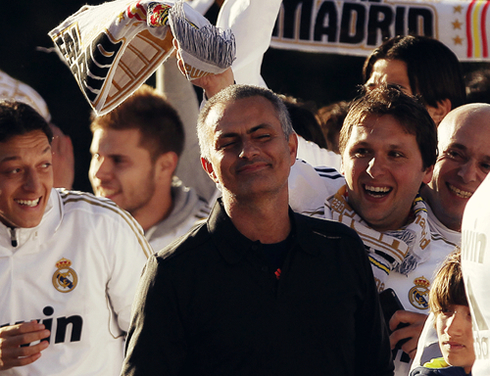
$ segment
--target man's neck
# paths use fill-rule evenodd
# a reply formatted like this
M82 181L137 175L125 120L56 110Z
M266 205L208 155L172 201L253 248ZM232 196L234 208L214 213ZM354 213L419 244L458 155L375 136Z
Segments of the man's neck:
M450 218L443 213L439 208L437 203L437 199L435 197L436 193L429 185L424 185L420 191L420 194L426 203L432 211L434 216L438 219L439 222L447 228L454 231L461 232L461 219L457 218Z
M169 217L172 211L174 204L170 188L168 192L164 196L160 190L160 194L156 195L142 208L138 210L133 213L131 213L143 229L145 233L152 227Z
M264 244L268 244L277 243L286 239L291 230L291 223L289 217L289 207L286 193L285 197L281 197L277 196L272 199L250 200L238 200L232 197L223 196L223 205L228 215L238 231L248 238L253 241L259 241Z

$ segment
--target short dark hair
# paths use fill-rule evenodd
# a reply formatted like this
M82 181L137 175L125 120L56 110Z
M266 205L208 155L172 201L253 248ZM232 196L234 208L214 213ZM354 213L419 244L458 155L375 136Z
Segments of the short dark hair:
M218 104L223 104L255 96L261 96L269 100L277 112L277 115L286 139L294 132L288 111L282 99L276 94L270 90L259 86L239 84L229 86L210 98L199 114L197 124L197 130L201 152L201 156L206 159L209 159L210 149L206 139L209 133L206 124L206 120L211 110Z
M380 59L403 61L406 65L411 88L413 94L419 94L425 105L437 107L437 102L449 98L453 109L466 102L465 85L461 66L455 54L441 42L432 38L421 36L408 36L394 37L385 41L368 56L364 63L363 70L364 83L368 81L373 71L374 64Z
M315 111L312 110L313 104L303 102L295 97L289 96L279 95L283 100L288 110L294 131L300 136L304 138L305 140L310 141L316 144L321 148L327 149L327 142L319 122L315 115Z
M448 308L452 305L458 305L469 306L465 291L461 265L461 253L459 249L458 250L450 254L436 274L429 293L429 303L430 311L436 314Z
M396 119L406 132L415 136L422 157L424 170L435 164L437 157L437 127L424 106L415 96L411 96L404 93L398 85L385 85L383 84L373 90L369 90L363 89L359 97L353 101L351 105L340 132L339 143L339 149L342 155L351 135L354 126L361 124L367 117L371 116L380 117L385 115L389 115Z
M0 100L0 142L6 142L15 136L24 135L33 131L41 130L48 138L48 142L51 144L53 138L53 134L51 128L42 115L39 114L34 108L27 104L22 102L9 100Z
M344 120L348 112L350 103L346 101L339 101L320 108L317 112L317 116L320 122L320 125L326 139L328 149L336 153L340 153L339 148L339 134Z
M465 79L466 85L467 103L490 103L490 69L479 69L468 74Z
M93 133L98 129L108 129L119 130L138 129L141 134L140 145L147 149L150 153L153 162L162 154L171 151L180 156L183 150L185 138L184 128L180 119L176 111L167 101L164 96L151 87L145 84L135 91L136 92L108 114L98 117L92 114L92 122L90 127Z

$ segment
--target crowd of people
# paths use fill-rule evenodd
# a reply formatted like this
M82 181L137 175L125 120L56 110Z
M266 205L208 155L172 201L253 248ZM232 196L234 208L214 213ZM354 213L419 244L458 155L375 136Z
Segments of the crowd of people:
M364 82L356 97L315 110L315 106L262 87L237 82L232 68L191 81L205 98L200 110L186 110L185 100L171 99L177 94L143 85L111 112L88 119L92 133L90 179L94 194L72 190L75 172L71 139L52 123L46 104L34 89L0 71L0 335L0 375L397 375L490 375L488 325L490 303L477 273L465 277L465 268L483 272L487 257L485 226L464 211L475 193L489 193L486 177L490 169L490 102L487 70L465 79L456 55L438 40L419 36L398 36L386 40L367 57L362 71ZM182 59L167 68L167 79L181 81ZM378 295L390 290L394 311Z

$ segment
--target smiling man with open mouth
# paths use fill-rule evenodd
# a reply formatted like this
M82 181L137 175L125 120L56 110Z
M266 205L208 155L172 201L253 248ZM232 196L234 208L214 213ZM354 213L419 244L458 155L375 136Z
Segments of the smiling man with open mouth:
M52 157L53 132L46 120L29 105L19 101L0 99L0 294L3 303L0 312L0 374L19 375L47 374L52 375L69 374L74 376L91 374L119 376L123 354L122 347L129 324L131 305L141 271L146 259L153 251L143 236L141 229L132 217L109 200L98 198L87 193L54 188ZM59 359L71 359L66 362Z
M477 103L462 106L450 112L441 123L438 128L438 146L440 154L434 167L434 173L431 182L420 192L432 210L429 215L431 225L443 236L456 243L460 244L462 218L464 209L469 199L484 179L490 170L490 104Z
M435 123L422 103L402 90L399 86L381 85L364 92L352 103L340 133L339 146L342 158L342 176L328 168L314 168L315 173L304 171L308 166L304 163L296 163L294 167L291 195L290 201L294 210L337 220L356 230L362 239L370 260L375 280L379 291L390 288L395 291L404 309L392 315L390 323L392 349L401 349L395 353L395 375L407 375L417 348L417 341L428 312L428 296L434 271L453 249L454 244L448 242L441 236L433 238L430 229L426 203L418 194L421 187L430 182L437 157L437 131ZM397 329L398 323L406 323L407 327ZM405 339L403 346L397 343ZM317 195L318 199L311 197Z
M413 202L422 182L429 183L432 173L432 167L425 166L414 135L405 129L396 118L388 114L383 116L375 115L367 115L360 123L353 126L349 139L343 146L343 168L346 179L349 203L357 213L361 213L364 220L379 231L396 230L405 225L409 217Z

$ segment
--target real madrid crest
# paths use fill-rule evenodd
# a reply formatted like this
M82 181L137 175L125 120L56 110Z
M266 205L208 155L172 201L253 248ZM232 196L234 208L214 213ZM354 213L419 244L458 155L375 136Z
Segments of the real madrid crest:
M77 285L78 281L78 277L75 271L71 267L71 261L62 257L56 264L57 269L53 275L52 281L54 286L56 290L63 293L67 293L75 289Z
M415 279L414 282L415 286L410 289L408 296L410 302L416 309L424 310L428 308L429 294L429 289L430 283L428 279L422 276Z

